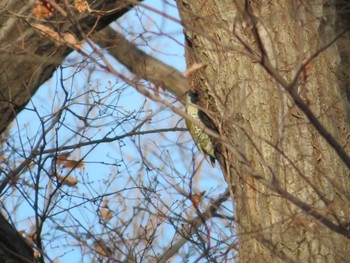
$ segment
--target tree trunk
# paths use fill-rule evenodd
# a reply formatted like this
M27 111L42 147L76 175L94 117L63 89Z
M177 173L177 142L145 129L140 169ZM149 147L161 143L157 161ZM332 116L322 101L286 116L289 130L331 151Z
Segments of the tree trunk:
M7 128L9 124L15 117L26 105L31 97L41 85L50 78L56 69L73 49L73 47L67 43L56 41L52 38L48 37L49 33L42 30L35 29L35 25L45 26L62 37L67 33L71 34L77 42L81 41L86 38L87 34L91 35L107 26L112 22L127 12L133 5L128 2L122 1L95 1L89 7L97 13L84 12L80 14L74 7L73 1L70 2L70 9L61 1L60 7L64 12L60 12L54 9L53 16L40 19L35 19L32 12L34 7L33 1L25 4L20 0L3 0L0 4L0 109L1 116L0 121L0 134ZM98 12L104 14L102 17Z
M203 66L189 76L190 88L199 92L200 104L216 123L224 146L216 156L225 156L226 162L220 162L227 181L231 184L235 207L237 232L239 239L239 262L347 262L350 249L349 219L350 215L349 144L349 121L347 117L349 107L345 87L349 86L348 59L340 54L349 54L349 44L340 26L344 23L334 4L320 1L250 1L210 0L200 1L178 0L179 11L185 28L186 42L186 56L188 68L197 62Z
M5 263L13 263L34 262L34 252L32 249L22 236L6 221L2 214L0 214L0 262Z
M5 130L16 116L26 105L31 97L42 84L51 77L56 68L73 49L69 48L66 43L58 43L36 30L32 25L37 24L48 26L55 32L62 35L68 32L74 35L77 40L82 40L86 33L92 34L92 28L97 31L105 27L128 11L133 5L128 2L120 1L96 1L89 7L96 11L110 10L102 17L86 12L80 14L72 7L66 17L62 18L62 14L55 10L52 17L39 20L34 18L32 13L34 1L24 1L3 0L0 4L0 135L4 135ZM0 262L34 262L33 251L18 232L7 221L0 212ZM61 0L61 10L68 11ZM7 139L0 137L0 143ZM1 180L4 180L4 174L1 173Z

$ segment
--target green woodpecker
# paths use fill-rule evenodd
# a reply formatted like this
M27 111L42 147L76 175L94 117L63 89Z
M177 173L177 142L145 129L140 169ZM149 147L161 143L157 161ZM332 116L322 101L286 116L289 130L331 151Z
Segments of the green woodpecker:
M192 136L192 137L201 153L203 153L209 156L210 162L213 167L215 167L215 153L213 144L208 134L204 133L203 129L193 124L190 120L186 119L186 123L189 130ZM214 125L208 116L202 111L198 109L198 93L192 92L190 90L187 94L186 105L186 113L191 117L199 121L204 124L204 126L211 130L216 131L216 129Z

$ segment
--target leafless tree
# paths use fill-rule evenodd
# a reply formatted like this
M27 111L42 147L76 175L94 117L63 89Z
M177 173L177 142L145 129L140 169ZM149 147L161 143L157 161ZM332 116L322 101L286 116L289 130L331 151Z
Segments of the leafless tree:
M350 184L349 129L349 53L349 4L345 1L214 1L176 1L181 20L170 15L167 8L175 8L174 3L164 0L162 11L143 1L70 1L36 0L25 4L17 0L7 0L0 4L0 93L1 171L0 260L4 262L56 262L76 250L80 260L86 262L166 262L170 260L207 262L346 262L350 244L349 211ZM135 19L139 19L145 10L182 26L184 31L187 70L183 73L140 50L139 44L148 45L147 33L133 36L129 29L115 30L118 25L108 26L114 21L120 21L130 9L136 10ZM188 147L189 137L182 118L188 118L210 136L215 146L215 153L223 175L220 191L203 192L199 185L206 174L215 179L214 172L203 172L207 164L194 147ZM188 89L199 93L199 109L210 117L216 127L214 132L185 114L183 105ZM42 110L40 102L32 97L41 85L51 78L42 97L53 105ZM32 112L33 120L24 126L20 114ZM123 70L115 66L107 51L129 70ZM141 97L140 103L132 103L131 93ZM74 49L76 56L66 58ZM160 29L156 34L166 36Z

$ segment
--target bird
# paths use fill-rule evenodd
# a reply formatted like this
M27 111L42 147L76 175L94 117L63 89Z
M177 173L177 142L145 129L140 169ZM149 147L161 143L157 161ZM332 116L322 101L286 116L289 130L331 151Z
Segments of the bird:
M213 143L209 135L204 132L203 129L195 125L188 119L186 119L186 124L188 129L200 152L208 156L212 166L215 167L215 162L216 158L215 153L215 148ZM212 121L207 114L198 108L198 101L199 101L197 92L188 91L186 101L186 113L192 118L201 122L207 128L215 132L217 132L216 128Z

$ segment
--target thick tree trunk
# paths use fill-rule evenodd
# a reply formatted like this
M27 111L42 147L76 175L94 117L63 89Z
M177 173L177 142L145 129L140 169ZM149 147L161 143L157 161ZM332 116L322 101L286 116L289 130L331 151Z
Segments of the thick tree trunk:
M13 263L34 262L34 252L32 249L22 236L5 220L2 214L0 214L0 262L5 263Z
M50 78L55 70L72 50L67 43L60 43L45 35L45 33L35 29L34 25L39 24L48 28L62 37L67 33L72 34L78 42L85 39L87 34L91 35L96 32L107 26L113 21L125 14L133 5L126 1L95 1L89 8L95 11L91 13L86 11L81 14L73 7L72 0L68 9L64 4L62 0L59 5L63 12L54 9L52 17L37 19L33 17L34 1L26 1L24 5L22 0L3 0L0 4L0 111L1 115L0 122L0 134L6 129L17 113L21 111L35 92L44 82Z
M225 147L222 153L227 162L220 161L227 180L235 191L236 221L240 244L240 261L245 262L346 262L349 245L349 209L350 189L349 170L329 142L329 138L320 136L319 129L305 117L305 110L300 105L308 106L344 150L349 153L349 123L346 117L349 107L346 90L349 86L349 44L345 37L341 38L325 50L319 51L335 39L338 33L334 25L341 26L348 15L336 16L336 6L331 4L323 6L321 1L304 2L292 1L265 1L259 6L253 4L252 9L239 1L220 0L184 1L177 0L186 30L188 64L203 63L203 67L190 76L191 87L200 91L201 104L217 124ZM22 1L1 1L0 32L0 133L4 130L15 115L27 102L40 84L49 78L56 67L70 50L66 45L57 45L51 40L42 36L32 28L30 23L37 21L31 17L31 5L23 6ZM124 13L127 9L119 8L123 1L96 1L91 9L117 10L99 19L92 14L85 13L72 20L53 17L51 23L44 23L59 33L71 32L81 41L98 20L97 31ZM7 226L0 242L0 254L11 260L12 252L20 254L22 249L31 255L24 242L19 248L11 248L11 254L6 254L15 230ZM296 85L289 85L304 62L316 52L320 53L302 69ZM294 104L298 95L302 97L304 104Z
M349 122L346 115L350 106L343 88L349 86L349 75L344 60L340 55L349 51L349 43L340 41L344 34L337 38L337 26L336 6L330 3L323 5L323 1L251 1L247 2L226 0L184 1L178 0L179 11L185 28L188 67L198 62L205 65L189 77L190 87L200 92L200 104L217 123L225 150L221 153L226 159L226 163L220 162L226 177L233 190L240 250L239 255L240 262L347 262L350 249L349 220L350 216L349 143ZM317 116L318 124L313 121L313 116ZM322 132L325 127L330 134Z
M15 117L26 105L39 86L51 77L56 68L72 50L65 44L59 44L49 37L41 35L32 25L39 24L47 26L56 33L63 34L68 32L74 35L78 41L84 39L86 33L91 34L105 27L128 11L133 6L128 1L95 1L90 8L97 12L92 14L87 12L80 14L72 7L69 12L61 2L60 7L68 13L62 18L63 14L55 10L53 16L47 19L38 20L33 17L32 11L35 1L25 1L1 0L0 5L0 135L6 129ZM33 251L30 247L18 233L6 220L0 212L0 262L34 262ZM111 12L104 13L105 10L115 10ZM4 175L0 174L2 181ZM0 143L4 142L0 138Z

